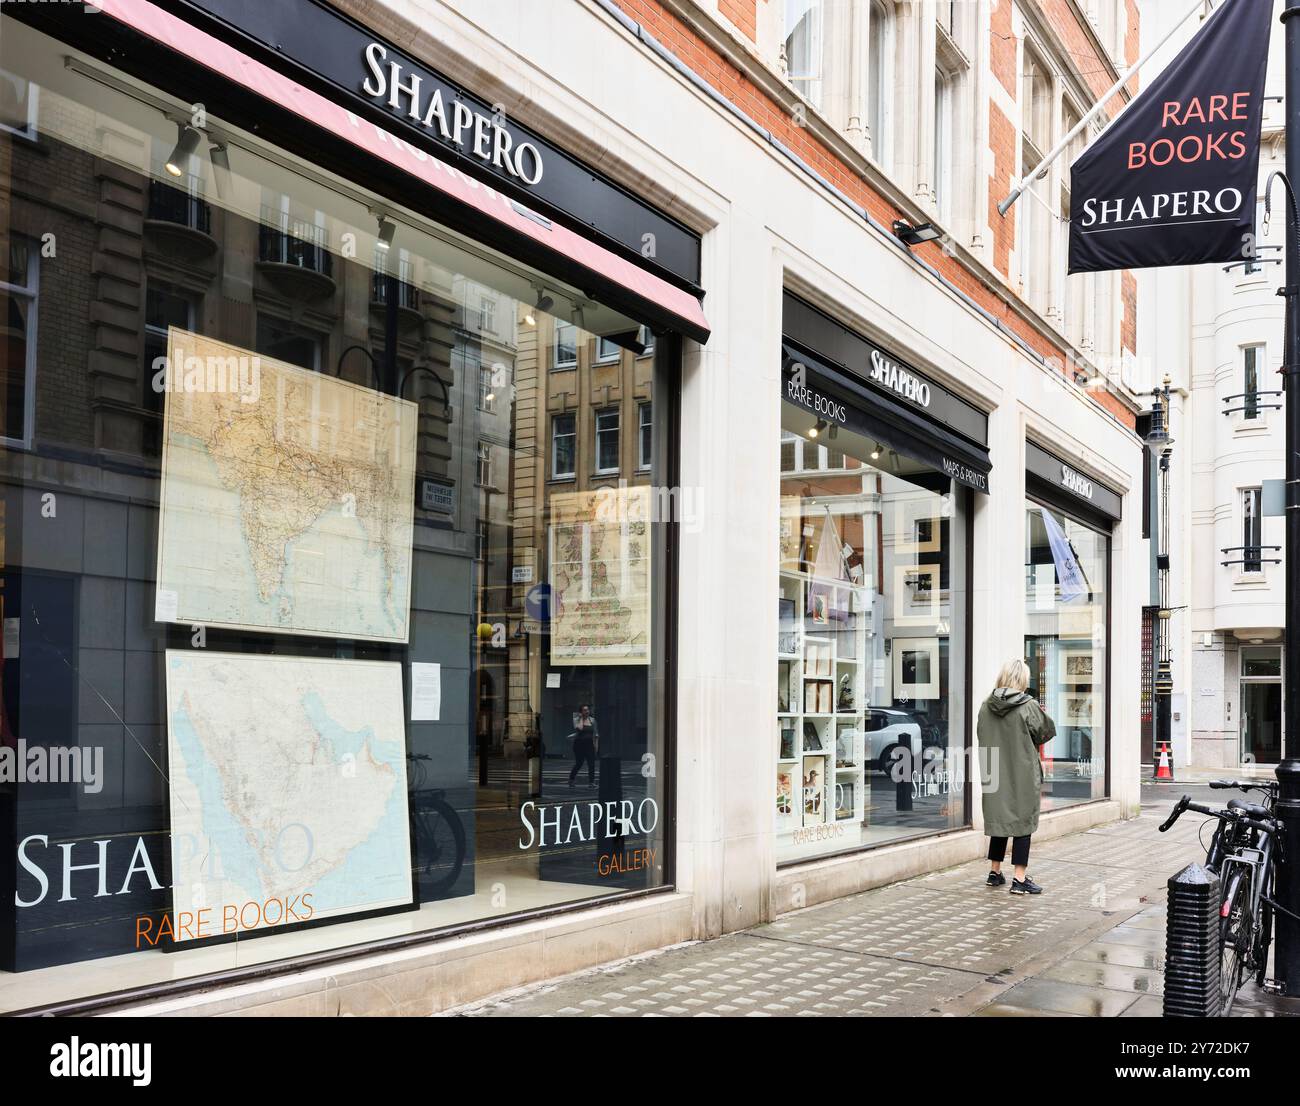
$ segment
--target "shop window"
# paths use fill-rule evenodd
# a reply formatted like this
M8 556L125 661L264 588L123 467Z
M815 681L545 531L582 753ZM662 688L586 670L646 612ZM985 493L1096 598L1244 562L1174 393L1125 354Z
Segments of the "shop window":
M638 469L647 470L651 468L653 435L652 412L652 404L647 402L638 405Z
M821 107L823 86L823 26L825 15L824 0L785 0L785 28L784 51L788 79L795 89L815 107Z
M551 445L552 469L551 475L555 479L572 479L576 473L576 419L574 415L567 414L554 416L552 420L552 441Z
M39 254L38 240L15 234L10 237L6 268L0 275L0 314L3 318L3 344L0 348L0 393L3 397L3 438L10 445L28 445L33 435L35 374L38 362L37 337L36 333Z
M967 528L967 491L927 465L842 426L831 431L803 407L783 401L780 486L777 673L777 713L773 732L775 805L778 862L882 844L965 825Z
M1027 595L1025 657L1030 668L1030 691L1056 726L1056 736L1039 749L1043 772L1043 810L1104 797L1108 748L1108 621L1109 537L1059 510L1028 499L1026 506L1025 586Z
M205 86L149 88L147 74L106 80L106 65L10 16L0 12L6 64L43 91L41 143L5 142L13 179L43 182L18 199L1 173L0 384L8 481L0 547L15 551L2 587L6 618L22 613L21 650L6 650L0 705L5 741L66 752L90 774L6 787L3 848L13 886L0 909L0 1012L180 981L601 900L671 885L671 762L663 687L666 535L649 511L649 490L674 443L626 481L596 481L578 434L594 435L598 410L586 378L550 373L553 334L572 369L597 336L573 324L582 305L606 333L633 333L646 322L526 264L466 240L470 227L439 225L350 179L348 164L320 165L219 113ZM204 101L208 128L189 166L211 211L216 249L175 230L114 238L120 280L97 280L105 230L85 197L99 195L106 172L129 194L149 197L148 150L177 140L166 105ZM119 318L124 300L141 304L139 331L115 334L108 393L92 317ZM677 369L662 358L637 364L637 395L672 395ZM383 271L419 294L376 312L376 257L386 251ZM15 447L31 441L35 414L50 463L32 480ZM570 780L578 718L592 737L595 766ZM152 387L157 359L183 371L182 387ZM40 235L58 233L58 264L39 261ZM501 336L530 313L537 327L514 344ZM227 140L228 167L213 164L212 134Z
M601 475L616 473L620 467L620 412L616 407L595 413L596 441L596 472Z
M557 369L577 367L577 329L574 324L556 320L554 328L554 338L552 366Z

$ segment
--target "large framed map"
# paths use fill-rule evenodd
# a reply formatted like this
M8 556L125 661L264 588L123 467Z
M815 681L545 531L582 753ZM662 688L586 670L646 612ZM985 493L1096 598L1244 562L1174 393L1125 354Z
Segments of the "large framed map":
M650 545L651 489L645 485L553 494L550 500L549 555L550 584L553 596L550 635L552 665L649 664L651 641L651 549Z
M157 621L396 642L408 641L418 407L413 403L174 328L169 329L155 615Z
M165 656L169 763L174 922L178 942L409 904L413 901L401 667L399 663L168 649Z

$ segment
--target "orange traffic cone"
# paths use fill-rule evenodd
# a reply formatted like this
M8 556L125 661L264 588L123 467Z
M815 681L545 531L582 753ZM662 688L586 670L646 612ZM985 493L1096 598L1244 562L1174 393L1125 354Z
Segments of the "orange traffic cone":
M1169 745L1168 741L1161 741L1155 777L1156 780L1173 780L1171 765Z

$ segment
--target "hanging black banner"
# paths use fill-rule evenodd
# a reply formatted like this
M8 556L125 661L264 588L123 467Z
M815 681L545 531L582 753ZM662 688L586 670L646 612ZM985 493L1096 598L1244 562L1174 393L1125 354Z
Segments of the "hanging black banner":
M1069 265L1070 273L1231 261L1253 256L1257 182L1263 96L1273 0L1224 0L1191 41L1072 166Z

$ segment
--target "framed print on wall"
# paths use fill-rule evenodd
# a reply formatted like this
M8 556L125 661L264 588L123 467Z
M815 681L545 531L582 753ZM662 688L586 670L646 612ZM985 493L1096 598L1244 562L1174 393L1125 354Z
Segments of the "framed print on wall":
M941 610L940 597L940 565L897 565L894 570L892 616L896 625L931 625L939 622Z
M894 686L893 693L896 700L936 700L939 695L940 642L937 638L894 638L892 644Z

